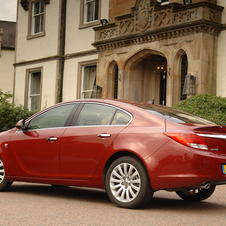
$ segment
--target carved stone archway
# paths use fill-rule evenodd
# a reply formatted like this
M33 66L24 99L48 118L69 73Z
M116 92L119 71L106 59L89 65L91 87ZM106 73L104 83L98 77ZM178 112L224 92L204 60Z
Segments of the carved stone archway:
M163 98L165 103L166 96L166 83L164 83L164 87L162 90L161 86L163 83L162 78L166 79L166 76L163 77L163 73L166 75L167 61L165 56L162 52L154 50L148 49L140 50L125 61L124 67L123 82L124 84L123 89L124 91L123 95L123 99L131 100L144 101L148 101L152 99L155 99L157 103L163 102L160 99Z

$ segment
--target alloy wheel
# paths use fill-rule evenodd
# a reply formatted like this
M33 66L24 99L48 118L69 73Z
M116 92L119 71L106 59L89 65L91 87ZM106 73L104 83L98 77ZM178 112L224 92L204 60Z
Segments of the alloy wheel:
M112 193L115 198L121 202L127 203L132 201L138 196L141 186L141 178L139 173L137 169L132 165L128 163L121 163L115 167L110 176L110 188Z

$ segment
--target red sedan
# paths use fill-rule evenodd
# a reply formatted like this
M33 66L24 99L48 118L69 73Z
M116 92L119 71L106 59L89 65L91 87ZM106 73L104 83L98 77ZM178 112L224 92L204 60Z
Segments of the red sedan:
M58 104L42 111L28 119L19 121L14 129L0 133L0 191L6 190L14 181L45 183L56 185L92 187L96 188L104 188L112 202L120 207L129 208L137 208L149 202L155 191L162 189L175 192L182 198L189 201L200 201L206 199L212 195L216 185L226 184L226 126L219 126L199 117L167 107L154 105L142 102L101 100L91 100L80 100Z

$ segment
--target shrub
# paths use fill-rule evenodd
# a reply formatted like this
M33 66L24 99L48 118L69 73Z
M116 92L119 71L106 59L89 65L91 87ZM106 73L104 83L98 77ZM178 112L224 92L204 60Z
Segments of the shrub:
M20 119L25 119L29 117L34 113L32 112L31 112L25 107L21 105L19 106L15 106L15 104L11 103L10 104L7 100L13 96L9 93L3 93L1 89L0 90L0 132L13 128Z
M177 109L197 115L204 118L217 124L226 124L226 98L220 97L214 96L216 95L204 94L199 94L201 95L197 95L185 100L179 101L176 105L172 106Z

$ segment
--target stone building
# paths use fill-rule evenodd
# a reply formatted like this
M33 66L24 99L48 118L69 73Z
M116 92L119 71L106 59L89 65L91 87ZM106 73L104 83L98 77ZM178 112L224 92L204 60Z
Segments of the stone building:
M22 104L28 107L32 110L39 110L62 101L66 101L74 99L91 97L96 79L96 73L98 54L97 50L92 44L94 41L94 34L93 27L101 25L100 18L108 18L109 0L17 0L17 33L15 67L15 77L14 100L15 104Z
M14 22L4 21L0 21L0 70L1 68L0 75L0 89L4 92L10 92L12 95L13 91L14 71L14 66L13 66L15 58L15 45L16 27L16 23Z
M82 98L109 98L145 101L155 99L155 103L171 106L192 94L209 93L226 96L226 77L224 73L226 66L224 62L226 54L226 15L225 10L226 0L74 0L18 0L17 13L17 26L15 59L14 100L15 104L22 104L33 110L39 110L59 102Z
M224 74L220 74L226 65L222 62L225 57L225 52L220 51L226 46L225 25L222 24L222 13L224 9L221 5L225 6L225 1L207 0L196 0L190 1L176 0L162 1L162 5L158 0L110 0L109 7L109 20L107 25L101 26L94 28L95 32L95 42L92 44L97 48L98 52L97 84L102 87L102 98L115 98L131 100L148 101L155 98L155 103L171 106L188 96L183 94L198 94L203 93L218 94L226 97L226 92L220 91L225 85ZM191 90L183 92L185 81L190 83ZM190 74L193 79L190 80L185 76ZM224 84L220 81L224 80Z

